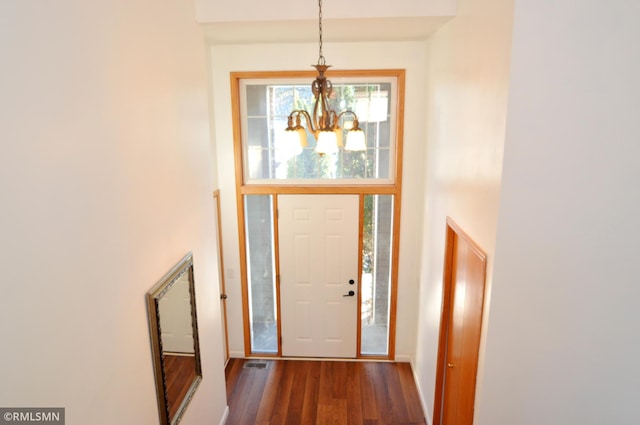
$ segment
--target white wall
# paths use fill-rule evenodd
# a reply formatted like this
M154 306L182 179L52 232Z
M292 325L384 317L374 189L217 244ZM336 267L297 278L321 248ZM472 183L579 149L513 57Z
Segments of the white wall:
M506 116L512 13L512 0L459 0L457 15L429 39L427 82L428 111L423 115L427 120L427 150L424 162L427 179L421 264L420 310L418 318L418 334L414 368L428 420L432 419L441 306L446 218L451 217L488 255L487 301L490 297L499 197ZM479 369L482 376L482 349Z
M307 19L317 20L318 12L317 2L302 2L291 0L276 0L259 2L254 0L237 0L233 2L223 2L215 0L195 0L198 21L203 23L212 22L272 21ZM323 5L323 15L327 18L360 18L437 16L446 16L454 14L455 10L456 0L398 0L391 2L380 0L350 0L346 2L334 0L324 0Z
M404 168L405 184L402 197L402 227L400 237L400 256L396 351L396 357L407 360L415 351L419 256L422 202L424 189L422 184L424 139L424 121L422 114L424 107L424 87L422 77L425 72L425 48L423 42L390 42L386 43L327 43L323 49L328 62L334 65L336 69L372 69L407 68L406 91L404 154ZM256 44L250 45L212 45L210 49L212 74L212 85L216 126L214 135L219 164L224 165L218 168L221 195L225 264L225 277L227 286L230 350L233 357L244 355L240 273L236 204L232 124L230 104L230 71L285 70L313 70L309 64L314 62L318 44ZM294 51L301 54L292 55Z
M3 64L0 85L0 137L2 148L0 175L1 266L3 295L0 299L0 331L2 347L0 398L3 406L65 406L68 424L157 424L158 418L145 294L186 253L193 250L204 379L182 423L187 424L219 424L226 406L221 350L213 229L212 172L208 124L205 52L202 31L196 26L191 2L113 1L104 0L47 2L27 0L16 2L0 2L0 55Z
M640 235L640 127L637 120L640 109L640 28L637 24L640 5L632 1L603 2L590 0L579 3L565 0L542 1L518 0L516 6L507 131L491 310L489 322L483 388L476 423L484 425L519 424L560 424L567 425L612 424L629 425L638 423L637 404L640 397L640 328L638 317L640 290L637 270Z

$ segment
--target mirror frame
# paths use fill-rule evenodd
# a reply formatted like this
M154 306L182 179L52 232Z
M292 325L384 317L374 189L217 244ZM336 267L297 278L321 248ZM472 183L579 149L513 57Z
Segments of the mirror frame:
M202 379L202 374L198 335L193 264L193 257L190 251L186 256L165 275L147 294L147 300L155 379L159 413L161 425L173 425L178 424ZM188 281L191 309L191 319L193 331L193 337L195 360L195 376L182 400L174 401L180 405L175 414L171 417L168 396L167 378L162 346L160 321L159 302L172 287L186 273L190 281Z

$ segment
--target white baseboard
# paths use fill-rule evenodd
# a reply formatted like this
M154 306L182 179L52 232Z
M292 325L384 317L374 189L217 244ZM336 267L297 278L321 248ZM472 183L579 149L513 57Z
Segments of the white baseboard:
M415 381L419 397L422 407L426 424L427 425L432 425L432 416L430 413L425 401L424 393L421 387L420 382L415 372L415 364L411 361L411 367L414 380Z
M251 356L250 359L257 359L280 360L311 360L334 361L370 361L372 360L365 357L359 359L341 358L318 358L304 357L300 358L294 357L275 357L271 356L265 357L255 356ZM384 361L388 361L406 363L411 363L413 364L411 356L399 354L395 356L395 358L391 360L382 360ZM244 352L236 351L230 351L229 354L230 358L245 358Z
M401 363L399 362L406 363L412 363L412 359L410 356L406 355L396 355L395 357L395 361ZM412 365L413 367L413 364Z
M229 412L229 406L227 405L223 414L223 416L220 422L220 425L222 425L226 424L227 418L228 420Z

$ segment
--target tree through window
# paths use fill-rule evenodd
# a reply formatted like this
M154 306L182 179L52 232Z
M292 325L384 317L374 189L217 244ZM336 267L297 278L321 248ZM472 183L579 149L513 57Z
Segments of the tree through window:
M307 131L308 146L303 148L288 145L284 133L289 113L295 109L304 109L311 113L314 100L309 81L241 80L241 104L245 119L242 120L243 129L244 179L246 184L257 183L272 183L277 180L282 184L294 184L302 182L321 182L325 184L353 182L390 183L393 177L393 162L395 158L395 131L393 127L395 108L395 79L379 78L375 80L349 78L334 84L334 90L330 100L332 110L353 110L359 118L360 126L365 133L367 148L365 152L340 150L335 153L320 156L315 151L315 137ZM350 121L339 123L342 128L349 128Z

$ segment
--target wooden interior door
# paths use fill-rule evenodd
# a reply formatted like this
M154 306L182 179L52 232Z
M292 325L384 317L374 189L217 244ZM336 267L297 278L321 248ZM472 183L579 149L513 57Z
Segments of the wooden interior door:
M483 310L486 273L486 256L482 251L451 219L447 219L447 234L446 243L442 318L441 322L436 383L436 393L434 407L434 425L472 425L473 421L476 381Z
M357 326L358 280L359 195L323 195L312 194L308 195L278 195L278 241L279 249L282 355L296 357L354 358L357 354Z

